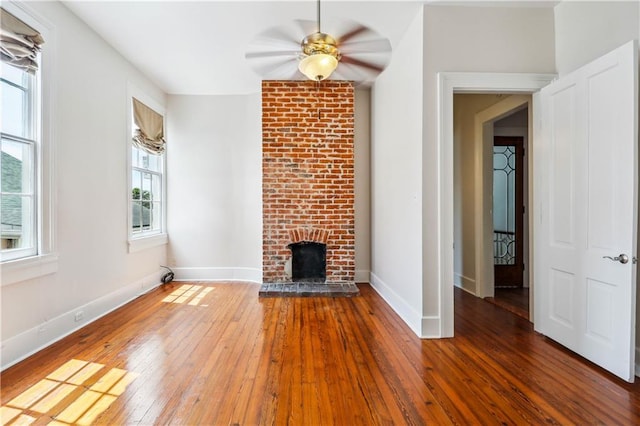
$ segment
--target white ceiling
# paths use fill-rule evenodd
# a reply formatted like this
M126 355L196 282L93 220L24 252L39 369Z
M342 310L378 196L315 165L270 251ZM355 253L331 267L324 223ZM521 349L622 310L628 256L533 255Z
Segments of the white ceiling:
M68 1L64 4L167 93L200 95L257 93L260 89L260 76L255 73L244 56L249 44L256 35L270 27L289 27L297 19L316 20L316 2L312 0L275 2L269 1L134 1ZM332 22L348 20L364 24L390 40L393 49L421 8L421 2L414 1L322 1L322 22L323 32L331 33Z

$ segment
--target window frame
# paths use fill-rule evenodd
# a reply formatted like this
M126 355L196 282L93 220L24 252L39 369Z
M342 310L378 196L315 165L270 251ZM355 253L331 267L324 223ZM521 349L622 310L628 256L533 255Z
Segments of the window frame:
M56 238L57 234L55 218L57 211L55 193L56 177L54 156L55 148L54 132L52 116L55 112L52 85L55 81L55 62L56 54L54 26L42 16L35 12L24 2L5 1L2 5L4 9L42 34L45 44L40 54L39 67L35 78L33 94L35 98L33 119L35 132L32 136L35 141L34 185L34 197L36 248L35 253L23 257L0 260L0 286L3 287L54 273L58 271L58 256L56 252Z
M127 92L127 135L126 139L127 163L127 179L126 184L127 204L127 234L128 250L130 253L148 249L154 247L167 244L168 240L168 236L166 231L167 217L167 176L166 178L167 149L160 157L160 163L161 173L151 172L152 173L161 175L161 195L160 208L161 214L160 225L160 229L146 232L133 232L133 219L132 214L133 200L131 195L132 187L132 177L134 169L139 170L147 171L134 166L132 159L133 137L135 125L133 117L133 98L135 98L147 106L155 111L163 117L163 124L166 134L166 110L163 104L157 101L131 83L128 83Z

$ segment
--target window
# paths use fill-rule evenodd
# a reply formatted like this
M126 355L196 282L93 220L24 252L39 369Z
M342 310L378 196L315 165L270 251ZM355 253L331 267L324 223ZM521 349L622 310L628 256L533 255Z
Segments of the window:
M45 23L41 22L25 3L3 2L0 8L0 24L2 28L0 64L0 234L0 286L6 286L57 272L58 258L55 252L55 240L56 232L54 219L56 211L54 165L53 161L54 143L51 116L51 83L56 80L52 63L54 56L53 49L47 49L45 40L55 38L53 29Z
M4 63L0 67L0 88L2 104L0 150L0 223L0 257L2 261L18 259L38 254L38 205L37 201L38 187L38 130L37 126L39 106L37 91L38 75Z
M131 208L132 212L131 233L133 237L142 236L146 234L153 234L162 232L163 191L163 155L152 154L132 145L131 198Z
M129 218L129 242L130 252L158 244L166 243L165 224L165 187L164 122L163 109L150 99L130 88L133 95L130 98L130 175L128 191L130 211Z

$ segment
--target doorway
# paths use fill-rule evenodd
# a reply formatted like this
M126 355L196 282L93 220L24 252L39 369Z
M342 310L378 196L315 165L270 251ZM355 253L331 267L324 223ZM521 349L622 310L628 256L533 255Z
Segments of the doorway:
M472 94L454 94L453 152L454 162L454 281L455 285L477 296L498 304L529 320L529 281L525 271L529 252L528 243L529 231L527 210L528 200L528 165L524 155L529 139L530 104L532 100L530 95L502 93L494 94Z
M529 282L525 273L525 265L529 263L528 248L530 231L527 218L529 210L527 204L528 185L525 141L528 134L528 107L517 111L499 120L494 123L493 165L493 216L494 232L493 236L494 262L494 296L485 299L525 319L530 319L530 299Z
M454 333L454 312L453 289L455 280L454 275L454 225L455 221L454 204L454 109L454 93L495 93L532 94L551 82L556 75L550 74L512 74L490 73L453 73L443 72L438 75L439 102L438 107L438 145L441 166L438 170L439 187L438 210L437 220L439 231L436 235L440 257L437 270L433 275L439 285L438 300L440 314L438 318L438 337L452 337ZM493 291L493 284L487 289L485 275L493 275L493 267L488 271L484 267L484 263L480 261L482 269L478 271L478 276L482 278L478 283L478 291L486 292ZM483 209L476 212L480 223L485 223L485 216L489 209ZM490 221L489 232L492 232L492 225ZM536 115L530 110L530 116ZM491 243L488 250L491 255ZM527 276L532 273L528 269ZM493 257L489 256L490 263ZM481 176L478 180L483 180Z

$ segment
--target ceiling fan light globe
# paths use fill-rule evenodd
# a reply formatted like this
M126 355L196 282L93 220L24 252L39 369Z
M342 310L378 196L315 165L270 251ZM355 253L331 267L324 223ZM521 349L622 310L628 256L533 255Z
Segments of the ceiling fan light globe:
M307 56L300 60L298 67L300 72L310 79L310 80L319 81L323 80L329 77L335 70L337 68L338 62L337 58L331 55L323 53L316 53Z

